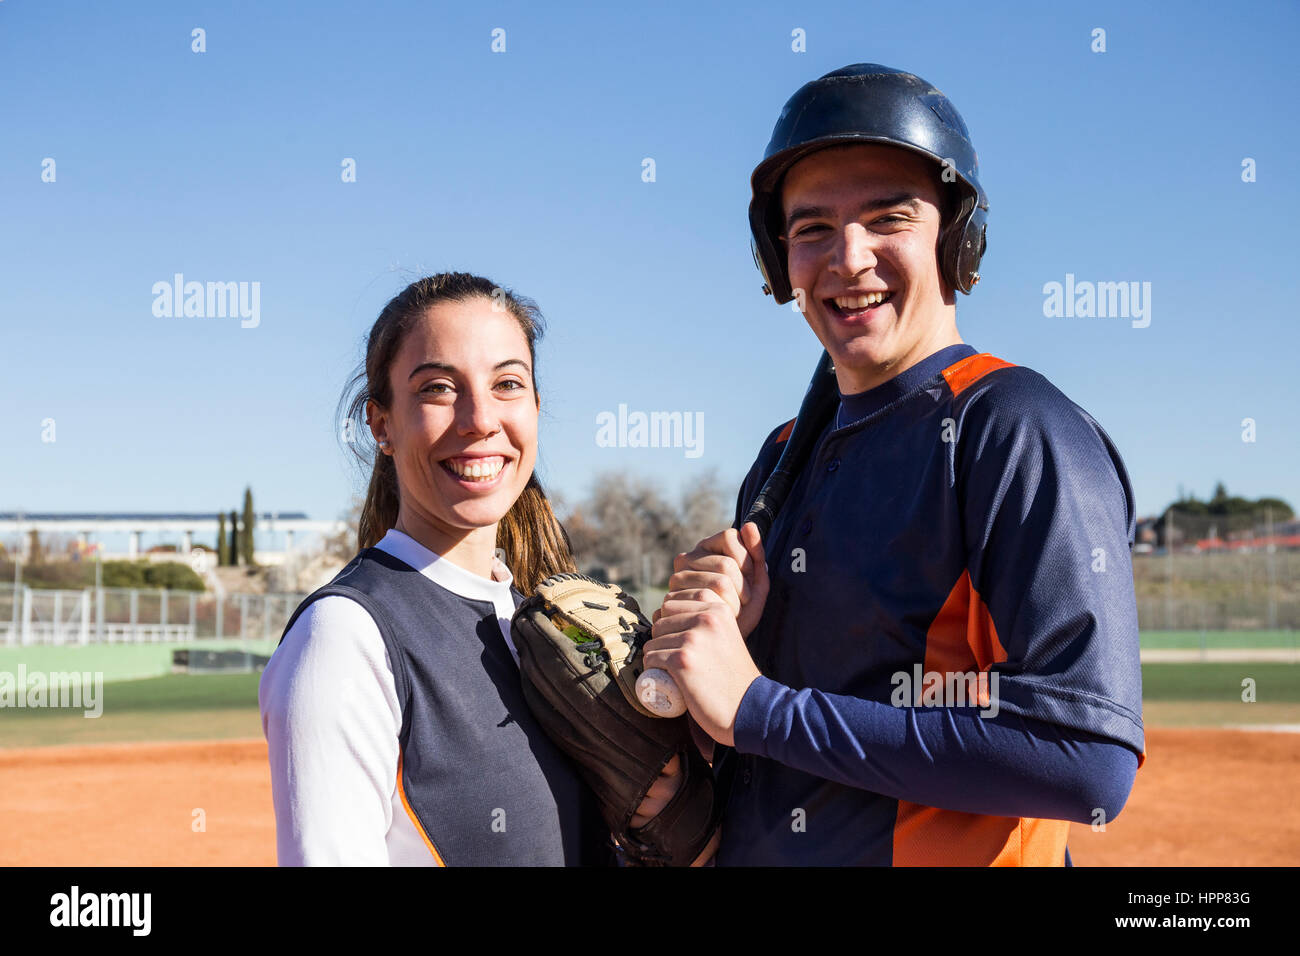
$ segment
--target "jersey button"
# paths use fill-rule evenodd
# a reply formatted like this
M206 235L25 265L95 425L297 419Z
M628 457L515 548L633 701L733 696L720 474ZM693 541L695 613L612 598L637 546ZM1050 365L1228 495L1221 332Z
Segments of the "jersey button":
M827 464L826 468L827 472L835 472L838 468L840 464L840 458L834 458Z
M750 768L746 767L743 771L742 778L744 784L749 785L751 781L751 772Z
M800 528L801 534L807 535L810 532L812 523L810 519L805 519Z

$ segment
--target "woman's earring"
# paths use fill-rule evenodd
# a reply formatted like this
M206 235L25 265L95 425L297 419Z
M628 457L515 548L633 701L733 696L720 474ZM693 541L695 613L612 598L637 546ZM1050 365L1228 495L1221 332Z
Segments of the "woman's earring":
M381 440L379 443L379 447L385 449L389 448L390 442L386 440Z

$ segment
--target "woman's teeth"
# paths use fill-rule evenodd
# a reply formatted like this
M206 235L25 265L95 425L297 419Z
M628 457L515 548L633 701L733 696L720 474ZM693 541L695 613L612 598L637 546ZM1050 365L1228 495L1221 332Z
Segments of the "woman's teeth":
M460 478L471 481L490 481L496 477L504 466L504 458L494 458L467 462L463 462L450 459L442 462L443 466Z

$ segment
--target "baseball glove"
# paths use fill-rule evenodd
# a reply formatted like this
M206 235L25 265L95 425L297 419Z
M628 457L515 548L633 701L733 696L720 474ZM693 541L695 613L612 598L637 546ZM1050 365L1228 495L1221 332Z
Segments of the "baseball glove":
M650 637L651 624L641 613L636 600L616 586L576 573L559 573L542 580L535 594L521 603L512 620L512 632L519 655L524 697L547 734L576 764L587 785L595 792L604 820L631 864L651 866L688 866L704 850L718 825L712 771L693 743L686 717L661 718L640 704L635 688L642 644ZM680 789L659 814L640 828L631 828L631 819L657 777L675 755L681 756L682 780Z

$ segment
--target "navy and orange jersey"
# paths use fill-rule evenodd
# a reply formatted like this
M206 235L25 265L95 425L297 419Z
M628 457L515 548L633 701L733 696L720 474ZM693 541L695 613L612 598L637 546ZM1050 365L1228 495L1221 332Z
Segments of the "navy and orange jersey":
M747 642L760 672L736 713L735 748L719 748L715 769L727 793L719 865L925 865L1064 864L1069 820L1103 822L1119 813L1145 753L1136 611L1130 556L1136 521L1131 485L1118 452L1099 424L1039 374L961 345L945 348L876 389L843 397L838 417L826 427L764 543L771 585L761 621ZM778 460L789 424L769 434L737 497L737 525Z

